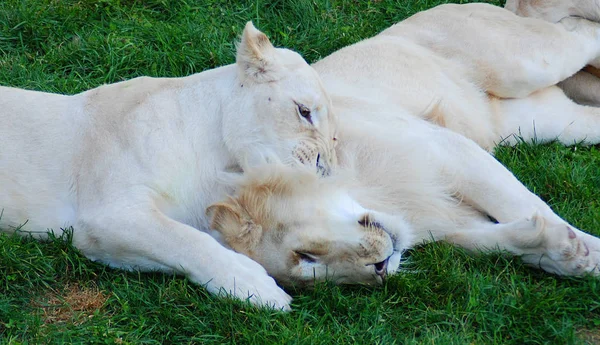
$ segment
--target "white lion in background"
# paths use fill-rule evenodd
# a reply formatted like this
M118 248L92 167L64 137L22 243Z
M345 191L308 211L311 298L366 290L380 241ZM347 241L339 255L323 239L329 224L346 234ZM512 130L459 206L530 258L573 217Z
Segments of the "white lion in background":
M600 108L580 105L573 102L555 85L576 73L588 64L600 67L600 25L582 18L563 15L561 21L555 24L538 19L518 17L506 10L487 4L476 3L463 5L449 4L421 12L389 28L376 36L340 50L313 65L321 77L337 111L342 117L350 111L358 113L357 107L361 107L362 116L376 122L394 122L409 116L416 116L450 129L471 139L488 151L500 143L513 144L521 138L528 142L532 139L542 142L556 140L568 145L583 141L590 143L600 143ZM592 0L576 2L587 5ZM544 3L531 0L532 4Z
M506 0L505 8L523 17L528 17L539 18L553 23L557 23L567 17L578 17L587 19L596 22L600 22L600 14L598 10L600 3L596 0L547 0L543 1L531 0ZM592 65L585 68L572 76L562 81L558 84L563 90L565 94L578 103L600 107L600 70Z
M511 144L518 141L517 136L540 141L558 140L566 144L600 142L600 109L574 104L554 85L600 58L600 25L583 19L566 16L555 24L537 19L519 17L505 9L485 4L444 5L419 13L371 38L340 50L312 65L320 74L339 117L336 149L340 176L318 180L281 167L249 172L232 198L212 206L213 226L235 250L245 253L260 263L279 281L285 283L310 284L315 280L329 279L340 283L381 281L385 275L396 271L402 250L418 242L444 239L469 250L502 249L523 257L524 262L552 273L564 275L600 274L600 239L577 229L563 220L487 152L500 143ZM363 267L350 274L346 265L362 263ZM325 239L338 239L331 244Z
M241 170L268 160L298 161L316 167L324 174L335 161L333 154L334 119L330 102L315 71L294 51L274 48L266 36L249 23L245 27L234 64L183 78L140 78L101 87L71 96L52 94L5 87L0 88L0 191L1 229L46 238L48 228L59 234L67 227L73 226L73 244L87 257L115 267L180 273L214 293L224 292L255 303L287 308L290 298L257 263L223 246L208 233L208 221L204 213L206 207L230 193L230 187L220 181L222 174Z

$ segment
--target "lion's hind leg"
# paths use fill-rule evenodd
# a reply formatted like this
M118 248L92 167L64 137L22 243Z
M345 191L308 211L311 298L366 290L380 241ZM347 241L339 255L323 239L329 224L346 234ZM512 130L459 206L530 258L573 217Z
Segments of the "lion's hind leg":
M556 22L568 16L576 16L600 22L600 0L546 0L542 1L536 0L507 0L505 6L506 9L520 16L527 17L533 17L543 19L550 22Z
M508 36L507 54L499 58L485 54L480 57L486 60L488 68L479 73L479 83L484 86L486 92L500 98L521 98L540 90L557 84L575 74L587 65L600 67L600 23L576 17L565 17L556 24L550 24L537 21L529 22L530 26L519 27L521 38L510 42L512 38ZM484 72L489 70L494 72L490 75Z
M539 91L525 98L515 99L491 99L495 120L498 125L498 144L512 145L521 141L542 143L556 140L566 145L571 145L580 143L591 144L600 143L600 108L576 104L566 96L560 88L554 86Z
M478 3L459 5L442 5L414 16L392 27L381 34L408 38L413 42L430 50L435 54L462 67L454 71L447 67L448 73L457 72L486 92L500 98L517 98L524 97L536 91L556 84L575 74L585 66L600 64L600 23L574 17L563 17L555 24L532 18L522 18L495 6Z
M504 8L520 16L525 17L539 18L552 23L557 23L568 17L584 18L591 21L600 22L600 0L548 0L544 1L526 0L507 0ZM600 106L600 76L591 74L585 71L581 71L564 80L558 84L569 98L580 104L595 106ZM567 19L564 21L579 21L584 22L580 19ZM599 64L596 58L595 65Z
M570 99L579 104L591 106L600 107L600 76L596 76L583 70L576 74L558 84L558 85Z

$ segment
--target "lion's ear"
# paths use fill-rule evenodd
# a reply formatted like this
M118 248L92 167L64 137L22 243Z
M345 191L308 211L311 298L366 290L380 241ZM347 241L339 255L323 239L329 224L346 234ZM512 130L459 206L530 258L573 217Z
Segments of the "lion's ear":
M237 48L237 52L236 63L244 79L249 78L257 82L271 81L276 80L277 72L279 67L275 59L275 49L266 35L254 27L253 22L248 22L245 27L243 32L241 41Z
M211 220L211 228L220 232L223 236L226 243L235 251L246 254L252 252L262 237L262 227L254 223L250 216L236 200L231 199L226 202L217 203L208 207L206 211Z

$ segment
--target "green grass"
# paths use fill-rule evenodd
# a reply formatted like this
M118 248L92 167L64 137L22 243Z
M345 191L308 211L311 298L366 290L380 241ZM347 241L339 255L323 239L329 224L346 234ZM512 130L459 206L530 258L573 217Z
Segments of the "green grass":
M268 344L567 344L600 341L600 283L593 278L570 279L558 278L523 266L519 260L499 255L473 257L446 244L432 244L411 251L410 271L391 278L382 288L338 287L323 283L312 290L289 291L294 297L293 312L287 314L255 309L236 301L213 298L201 288L182 278L159 274L139 274L113 270L86 260L65 240L42 244L13 236L0 236L0 344L84 343L123 344L198 344L245 343ZM161 76L183 76L234 61L234 43L246 21L251 20L271 37L276 45L292 47L312 62L348 44L369 36L419 10L425 9L445 1L425 0L335 1L317 0L231 1L101 0L5 0L0 3L0 84L63 93L75 93L89 88L142 75ZM600 151L594 147L567 148L554 144L500 149L497 157L566 219L578 227L600 234Z

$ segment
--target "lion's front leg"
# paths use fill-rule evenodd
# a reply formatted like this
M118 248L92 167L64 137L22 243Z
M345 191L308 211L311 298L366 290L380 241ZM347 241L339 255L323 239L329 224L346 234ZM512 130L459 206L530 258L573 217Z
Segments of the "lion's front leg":
M523 261L529 265L551 273L562 275L577 276L585 274L600 275L600 251L592 249L589 246L597 246L599 239L581 232L562 222L554 222L545 218L538 213L526 219L500 224L483 223L464 229L451 229L439 238L471 251L503 250L522 257Z
M460 198L480 211L493 217L503 225L530 218L532 214L537 214L536 219L543 219L543 227L538 223L537 231L521 231L517 228L497 232L491 231L478 232L468 231L464 233L446 233L458 238L471 237L479 244L490 245L499 244L503 248L522 256L528 264L537 265L550 272L567 275L578 275L588 272L597 274L600 263L600 238L585 233L570 225L551 210L549 206L517 180L508 170L493 157L468 139L446 130L439 130L432 138L439 150L444 153L440 159L439 168L448 184ZM525 247L536 251L522 251ZM532 238L541 241L532 243Z
M438 129L429 135L431 150L439 152L435 160L431 162L439 172L444 184L463 201L480 211L496 219L501 223L505 223L526 218L537 212L547 217L551 216L558 218L546 203L541 200L538 196L532 193L507 169L490 154L468 138L461 135L445 129Z
M290 298L267 273L262 266L245 256L225 248L208 234L171 219L150 204L138 203L130 203L121 205L112 205L93 212L84 213L79 219L74 230L73 243L87 257L114 267L132 270L174 272L184 275L194 282L203 286L213 294L230 296L251 302L256 305L273 307L279 309L289 309Z

